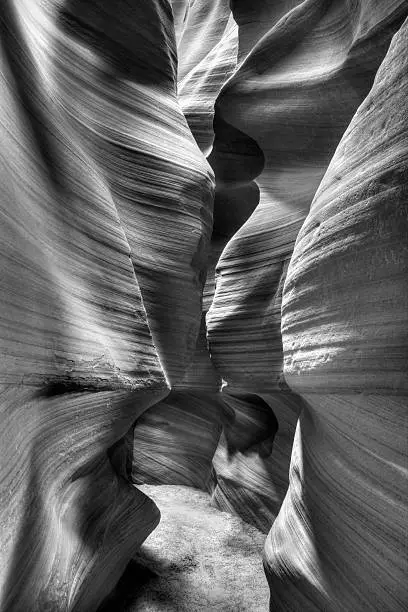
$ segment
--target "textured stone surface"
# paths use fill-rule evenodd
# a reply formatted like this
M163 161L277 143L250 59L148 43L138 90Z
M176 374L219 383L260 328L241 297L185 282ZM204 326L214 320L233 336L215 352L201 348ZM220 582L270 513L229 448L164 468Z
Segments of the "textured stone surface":
M238 29L226 0L197 0L189 3L184 8L184 20L179 27L176 13L176 35L179 31L178 42L178 92L180 103L191 130L200 148L206 156L210 153L214 135L213 128L214 104L219 91L235 68L237 62L238 42Z
M293 433L298 415L305 405L302 399L289 390L283 372L283 352L281 332L282 290L296 238L309 210L311 202L339 141L357 108L367 95L393 35L407 14L407 2L378 3L367 0L351 3L313 0L306 2L232 2L231 7L238 25L239 50L237 68L218 96L215 107L214 146L209 159L216 175L216 193L214 209L214 231L222 251L215 266L215 292L207 316L208 337L212 361L224 381L224 391L274 397L271 405L279 424L284 427L285 437L277 436L270 457L262 457L255 446L250 452L229 454L223 438L214 462L220 482L213 495L218 504L249 518L262 528L276 516L285 493ZM303 345L313 353L320 319ZM299 321L311 316L312 310L302 298L299 302ZM326 296L326 288L316 281L316 303ZM205 290L206 301L214 287L210 278ZM396 240L396 249L401 249L401 241ZM345 376L345 385L352 381ZM315 306L313 316L320 310Z
M225 398L225 402L232 412L232 417L228 412L225 416L224 432L213 461L215 470L216 484L213 494L213 500L220 509L234 513L267 534L278 513L288 486L288 469L296 423L301 403L295 394L283 393L270 394L261 398L254 395L240 395L236 398L229 398L228 393L224 393L220 395Z
M174 384L182 378L194 348L200 323L201 299L211 229L213 184L210 170L192 136L177 99L177 58L171 8L166 0L143 0L136 5L126 2L103 2L103 10L98 3L72 1L65 6L58 24L59 28L54 37L57 48L55 63L57 85L56 93L108 181L130 246L132 262L139 282L153 339L169 381ZM78 70L87 78L78 80Z
M217 188L214 213L216 230L219 206L229 220L233 236L222 253L217 266L218 277L214 300L207 316L208 334L213 362L225 380L237 390L267 393L279 389L282 379L283 358L280 326L281 294L287 267L298 232L308 212L311 202L338 143L357 108L368 93L391 38L407 9L406 2L394 1L381 4L370 0L330 2L323 0L307 0L291 10L295 2L231 2L232 9L240 26L239 33L242 60L216 100L214 149L209 159L215 171L217 185L223 184L222 194ZM236 226L230 220L240 214Z
M271 588L271 610L405 610L408 599L406 576L408 567L406 529L408 514L407 412L408 234L407 196L408 192L408 125L407 121L408 67L408 22L393 38L389 51L378 72L372 90L355 115L337 149L297 239L284 290L282 324L286 379L308 402L299 421L292 458L289 491L266 544L266 570Z
M222 425L222 410L215 394L172 391L166 399L152 407L138 420L134 431L132 461L132 480L138 484L174 484L187 485L205 490L209 488L212 466L212 460L220 437Z
M182 377L193 353L200 324L201 296L211 219L212 175L190 132L176 98L175 72L176 54L170 7L166 2L142 2L131 8L128 3L56 2L3 2L1 24L1 161L0 165L1 201L1 523L0 608L5 611L66 610L92 612L113 587L139 545L158 523L159 513L154 503L120 477L121 439L141 413L168 393L168 382Z
M314 392L376 392L391 395L408 394L407 364L408 248L407 198L408 194L408 142L406 94L408 90L406 24L395 38L388 54L376 77L373 89L359 109L341 141L314 199L309 215L299 234L289 269L282 312L285 359L285 378L292 388Z
M390 611L407 609L405 526L407 522L406 396L407 386L407 25L391 40L408 14L407 0L254 0L119 0L3 0L0 16L0 414L0 608L6 612L94 612L102 603L104 610L266 610L269 589L261 568L260 547L273 522L263 554L273 610ZM103 603L128 565L118 590ZM138 490L130 482L154 484Z

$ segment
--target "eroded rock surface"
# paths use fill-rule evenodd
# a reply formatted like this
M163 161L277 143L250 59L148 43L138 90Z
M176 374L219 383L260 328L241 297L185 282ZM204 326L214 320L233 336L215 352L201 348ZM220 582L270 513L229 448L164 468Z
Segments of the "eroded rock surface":
M407 519L406 399L407 391L407 49L407 1L256 0L141 0L136 2L105 0L4 0L0 17L0 206L1 220L0 525L0 608L6 612L93 612L113 589L131 558L136 558L104 610L266 610L268 603L267 583L261 568L260 549L271 524L264 555L271 610L400 611L407 609L405 527ZM138 490L131 482L151 484ZM154 532L162 509L162 526Z
M408 226L407 205L408 183L408 139L407 108L408 28L406 23L394 38L371 91L355 115L339 145L297 239L284 290L282 324L286 379L308 402L299 421L292 458L289 490L281 511L273 527L266 546L266 570L271 588L271 609L288 610L404 610L408 601L406 524L408 516L407 499L407 408Z
M223 507L253 518L258 526L273 521L285 494L292 441L298 415L304 407L303 400L289 389L283 376L283 358L281 334L281 305L283 284L296 237L309 209L310 204L337 145L354 112L367 94L392 37L407 13L406 3L396 2L380 7L369 2L350 3L310 2L252 3L232 2L231 6L238 28L238 66L215 102L214 145L209 160L215 172L216 180L212 249L221 255L215 266L216 286L210 268L204 295L209 307L207 318L209 344L213 363L232 393L254 393L266 398L282 427L278 432L270 458L262 457L255 447L248 453L228 453L223 437L215 461L219 482L213 497ZM254 487L261 496L254 500Z
M159 511L153 502L123 479L117 471L120 441L141 413L169 393L168 383L183 378L196 343L201 313L201 296L211 223L212 175L191 134L176 97L176 50L171 9L167 2L145 1L131 7L129 3L53 2L10 1L3 3L1 16L1 272L1 547L0 608L5 611L93 611L111 590L138 547L159 521Z
M54 59L55 93L108 182L129 244L133 266L139 283L153 339L168 380L173 386L182 378L194 350L200 324L201 300L212 221L212 173L192 136L177 97L177 56L171 7L166 0L144 0L134 5L124 1L99 4L72 0L64 5L51 40L56 47ZM78 71L85 77L78 80Z
M216 101L214 148L210 158L217 180L224 188L219 196L217 187L214 212L216 228L219 205L223 216L232 219L239 214L238 227L231 227L233 234L216 265L218 276L214 299L207 317L209 343L213 362L225 380L237 390L267 393L281 389L283 360L280 322L282 287L296 238L309 209L311 202L339 141L357 108L367 95L393 35L398 28L407 9L405 2L377 3L367 0L352 3L311 0L300 3L254 3L232 2L231 6L238 23L241 61Z

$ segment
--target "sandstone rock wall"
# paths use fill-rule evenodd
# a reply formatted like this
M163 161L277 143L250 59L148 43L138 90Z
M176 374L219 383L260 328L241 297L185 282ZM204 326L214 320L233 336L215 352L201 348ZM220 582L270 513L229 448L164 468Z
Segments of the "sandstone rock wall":
M1 325L1 547L0 608L6 612L71 610L89 612L96 609L115 584L135 550L158 523L160 513L154 503L126 481L121 440L142 412L168 394L169 384L182 377L193 353L200 324L202 290L210 232L213 187L211 172L192 137L176 97L176 49L171 9L166 1L122 2L34 2L9 0L1 8Z
M405 610L408 599L407 573L407 421L408 213L408 132L407 113L408 21L394 37L371 91L356 113L340 143L314 199L309 214L299 234L288 272L283 295L282 324L285 378L307 401L299 421L292 458L289 491L266 544L266 570L271 589L271 610Z
M268 532L264 561L271 592L270 610L405 610L407 605L405 528L407 516L406 404L407 386L407 45L406 0L256 0L173 0L102 0L4 0L0 17L0 252L1 264L0 321L0 481L0 608L6 612L93 612L110 592L139 547L160 520L159 508L132 482L191 486L212 492L213 503Z
M224 441L215 459L219 484L214 497L222 507L233 509L248 518L254 486L263 501L259 504L252 498L252 503L270 524L276 515L285 494L292 442L298 415L306 404L290 389L283 374L283 352L281 332L282 289L296 238L309 210L310 205L340 139L358 107L368 94L391 40L407 13L406 2L374 3L369 1L353 2L266 2L232 2L231 7L238 26L238 66L222 89L215 103L214 144L209 160L216 175L213 243L217 244L220 255L215 268L215 292L207 316L208 338L212 362L225 382L224 391L262 396L274 412L279 424L270 457L261 457L256 447L257 431L245 452L227 453ZM320 297L326 296L322 287Z

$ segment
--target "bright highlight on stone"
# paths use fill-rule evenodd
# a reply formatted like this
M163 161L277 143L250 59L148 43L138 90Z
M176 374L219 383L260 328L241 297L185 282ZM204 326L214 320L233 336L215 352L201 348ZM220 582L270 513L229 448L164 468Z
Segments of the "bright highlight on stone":
M2 0L0 20L0 612L267 612L403 612L408 608L407 501L408 289L408 3L404 0Z

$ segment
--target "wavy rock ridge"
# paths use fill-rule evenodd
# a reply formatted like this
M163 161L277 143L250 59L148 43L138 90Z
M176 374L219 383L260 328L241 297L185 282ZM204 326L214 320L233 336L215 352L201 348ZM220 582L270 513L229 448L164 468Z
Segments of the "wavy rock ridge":
M266 607L257 556L262 533L208 507L206 493L190 493L186 486L209 492L216 507L234 513L266 534L264 573L270 586L270 610L403 611L407 606L407 2L402 0L4 0L0 16L0 609L5 612L91 612L98 609L134 557L148 563L151 554L168 559L176 529L227 556L221 583L234 566L247 575L258 595L239 594L239 579L230 594L232 608L259 612ZM161 598L170 597L166 575L151 592L141 589L132 611L161 609ZM178 608L199 609L199 580L208 580L209 572L198 570L187 582L197 593L187 595L181 578L177 583ZM145 561L140 547L165 513L163 526L147 544ZM233 542L252 542L246 561ZM206 606L228 605L214 590ZM212 519L221 545L213 548Z
M380 7L369 2L349 3L312 2L302 3L250 3L235 2L231 5L239 30L238 66L216 100L214 146L209 159L216 176L214 232L224 247L216 267L216 291L207 316L208 336L212 361L233 393L262 395L273 411L282 429L278 429L270 459L262 460L258 453L249 452L217 455L216 463L220 486L215 493L221 504L249 517L245 497L248 484L263 481L263 500L256 514L267 512L269 524L275 517L286 490L289 458L297 416L305 403L290 391L283 373L283 351L281 333L281 313L282 291L295 240L309 209L311 202L338 143L358 106L368 93L394 32L400 27L407 10L406 3L396 2ZM265 472L275 485L266 486ZM260 434L254 432L253 444Z
M1 610L93 611L114 586L134 552L159 521L159 511L153 502L118 475L121 440L140 414L168 393L168 384L182 377L199 329L201 295L211 217L212 175L191 135L176 97L175 72L176 53L171 9L166 2L144 2L132 9L125 3L106 3L98 7L90 2L36 3L6 1L1 17L2 195L2 302L1 581ZM167 247L156 241L165 233ZM137 38L133 30L137 21L140 29ZM158 286L165 299L157 301Z
M300 418L293 450L289 490L281 512L273 527L266 546L267 573L271 587L271 606L289 610L294 608L346 610L359 609L404 610L408 599L406 580L407 460L406 450L407 374L407 321L408 221L406 205L408 169L408 135L406 117L408 50L408 25L407 21L393 39L387 55L376 76L372 90L358 110L340 143L313 201L310 212L299 234L288 272L283 296L282 325L286 379L306 400L307 404ZM301 561L294 548L301 533L304 537L302 544L307 553ZM288 582L283 573L291 575Z

